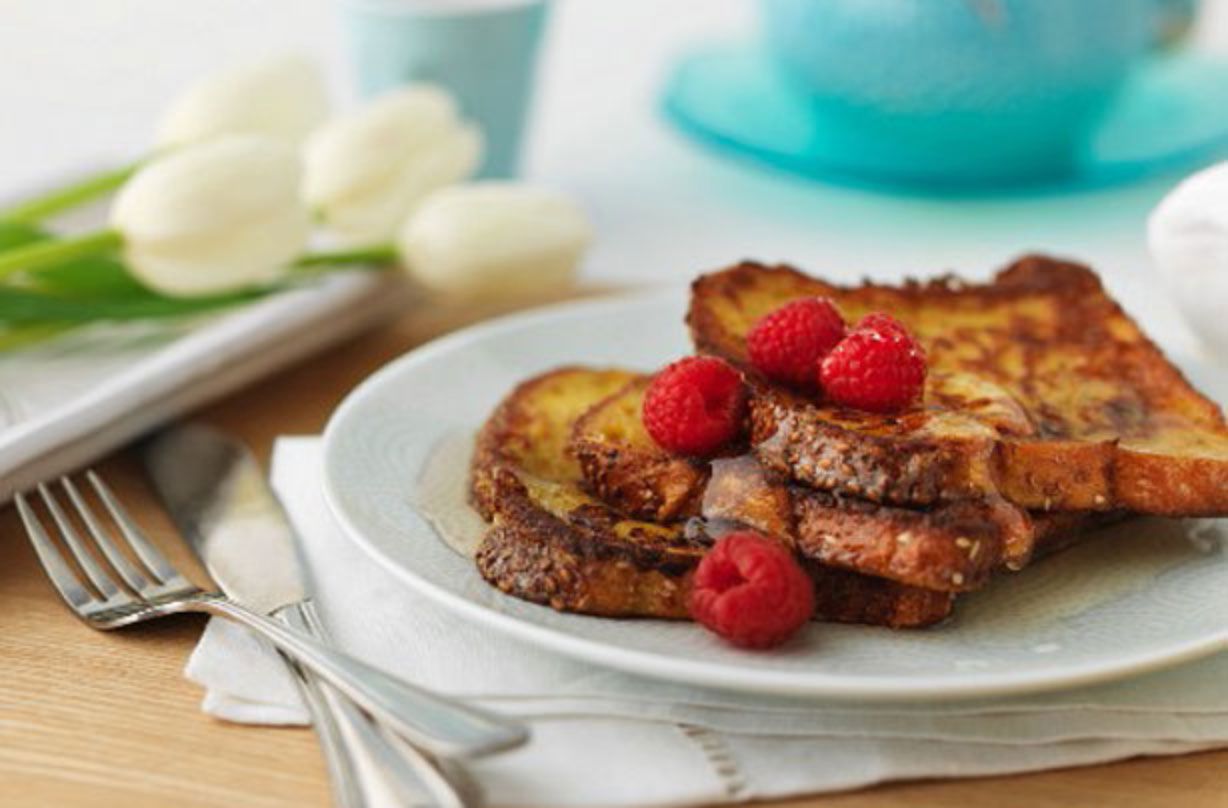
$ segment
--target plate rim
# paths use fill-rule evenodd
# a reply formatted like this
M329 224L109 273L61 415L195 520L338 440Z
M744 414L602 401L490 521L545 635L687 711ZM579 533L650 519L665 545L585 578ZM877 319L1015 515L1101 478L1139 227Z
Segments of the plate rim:
M697 661L626 647L573 634L507 614L469 600L386 554L378 541L370 539L344 508L332 460L336 444L344 439L350 416L389 381L438 356L513 331L579 312L655 302L685 293L686 285L670 284L545 305L487 320L431 340L386 363L352 389L329 417L322 439L323 488L326 504L347 538L398 579L461 617L571 658L654 679L732 691L848 701L902 702L926 700L964 700L992 696L1011 696L1075 688L1147 673L1228 651L1228 629L1169 648L1116 656L1102 662L1088 663L1053 671L981 673L961 678L930 679L796 672L740 668L721 663Z

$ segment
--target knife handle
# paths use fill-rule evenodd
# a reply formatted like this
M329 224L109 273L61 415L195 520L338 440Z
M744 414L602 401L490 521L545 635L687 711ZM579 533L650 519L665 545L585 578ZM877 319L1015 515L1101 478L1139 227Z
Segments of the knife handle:
M528 740L528 728L519 722L426 690L394 677L223 597L206 597L198 600L200 610L238 622L269 640L273 645L343 693L409 742L439 757L475 757L520 746Z
M360 757L374 764L399 805L420 805L426 798L432 808L464 808L482 804L471 779L459 776L456 768L444 770L445 765L428 759L425 755L385 730L344 695L325 685L313 674L295 665L304 683L304 690L316 693L319 703L312 707L312 718L318 729L331 727L339 738L339 751L350 760ZM277 614L290 628L327 643L329 638L309 599L281 609ZM350 774L358 790L362 790L356 772ZM356 805L366 805L365 796Z

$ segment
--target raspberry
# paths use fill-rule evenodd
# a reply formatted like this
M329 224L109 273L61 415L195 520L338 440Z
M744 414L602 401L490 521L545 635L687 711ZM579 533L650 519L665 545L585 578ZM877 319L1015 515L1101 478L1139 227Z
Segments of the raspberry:
M709 457L738 436L746 411L746 394L740 375L723 360L710 357L689 357L673 363L658 373L646 391L642 411L642 420L651 437L664 449L678 454Z
M871 330L876 331L891 330L899 333L908 334L906 327L898 320L890 315L883 312L871 312L860 319L853 330Z
M821 362L819 374L821 385L830 400L839 405L868 411L886 413L903 409L920 399L926 375L925 352L903 325L889 315L876 313L866 316L850 334Z
M784 546L755 532L745 531L726 535L706 554L696 570L690 602L691 615L699 622L735 645L747 648L766 648L781 644L795 633L812 615L814 608L814 592L811 580Z
M753 366L770 379L802 388L815 386L817 363L838 344L845 334L845 323L832 301L826 298L806 298L789 303L759 319L747 336L748 353Z

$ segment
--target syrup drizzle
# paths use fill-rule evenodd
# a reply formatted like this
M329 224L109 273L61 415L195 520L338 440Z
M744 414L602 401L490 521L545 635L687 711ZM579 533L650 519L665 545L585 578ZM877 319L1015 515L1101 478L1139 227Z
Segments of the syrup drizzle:
M469 468L474 449L475 436L470 430L458 430L444 435L431 449L412 492L412 504L420 516L431 525L438 537L451 549L464 557L471 558L475 555L487 526L469 502Z

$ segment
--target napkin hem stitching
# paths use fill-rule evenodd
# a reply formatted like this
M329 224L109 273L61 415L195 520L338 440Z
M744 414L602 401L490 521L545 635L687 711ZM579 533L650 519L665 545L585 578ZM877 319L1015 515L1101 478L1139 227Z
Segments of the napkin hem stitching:
M725 792L726 797L732 801L746 799L749 786L749 781L733 752L729 747L722 735L703 727L689 724L677 724L681 735L696 746L702 754Z

